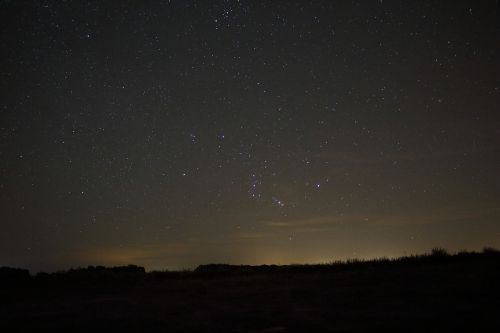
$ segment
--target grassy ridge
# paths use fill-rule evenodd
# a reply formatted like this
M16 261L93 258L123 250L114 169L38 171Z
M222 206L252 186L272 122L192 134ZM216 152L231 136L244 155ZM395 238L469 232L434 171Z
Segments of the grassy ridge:
M0 269L2 280L0 291L0 318L4 325L14 327L16 331L46 330L86 332L90 330L169 332L289 332L329 331L334 332L399 331L411 332L432 331L452 331L497 332L500 327L500 252L488 248L481 252L464 252L449 254L440 248L429 254L399 258L362 261L356 260L316 265L255 266L225 265L203 265L192 271L179 271L145 272L143 268L136 266L108 268L96 266L52 273L31 275L25 270Z

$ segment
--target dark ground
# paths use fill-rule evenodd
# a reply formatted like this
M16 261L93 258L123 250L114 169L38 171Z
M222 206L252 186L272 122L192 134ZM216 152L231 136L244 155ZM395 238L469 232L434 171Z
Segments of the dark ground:
M463 253L451 256L439 251L431 255L365 262L350 262L341 264L300 266L239 266L215 265L201 266L193 272L158 272L144 273L142 268L135 266L116 268L93 267L56 273L31 276L25 270L0 269L0 319L3 332L35 331L87 332L91 330L121 332L137 331L174 332L309 332L313 331L350 332L396 331L401 332L500 332L500 252L490 250L480 253Z

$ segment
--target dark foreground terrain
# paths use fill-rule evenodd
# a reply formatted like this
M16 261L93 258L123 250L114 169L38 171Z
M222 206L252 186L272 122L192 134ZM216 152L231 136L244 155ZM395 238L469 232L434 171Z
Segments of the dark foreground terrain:
M325 265L259 266L206 265L189 272L145 272L141 267L131 266L114 268L94 267L49 274L41 273L31 277L27 271L0 267L0 332L28 331L33 332L57 331L72 332L106 331L115 332L197 332L309 332L313 331L352 332L394 331L403 332L500 332L500 251L486 250L481 253L463 253L448 255L442 250L435 250L429 255L363 262L354 261Z

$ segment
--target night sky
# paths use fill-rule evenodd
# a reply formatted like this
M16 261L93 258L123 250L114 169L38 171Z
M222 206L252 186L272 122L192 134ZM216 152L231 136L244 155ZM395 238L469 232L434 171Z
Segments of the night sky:
M0 89L0 264L48 271L80 266L138 264L150 269L182 269L206 263L258 264L316 263L349 258L389 257L426 252L437 246L453 251L500 247L500 1L231 1L0 1Z

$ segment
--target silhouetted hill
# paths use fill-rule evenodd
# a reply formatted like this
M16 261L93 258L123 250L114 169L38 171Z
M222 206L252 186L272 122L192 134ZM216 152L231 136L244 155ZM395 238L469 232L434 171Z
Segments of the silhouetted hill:
M144 268L135 265L107 268L102 266L72 269L60 272L31 275L24 269L0 268L0 320L6 332L39 330L86 332L90 330L160 332L362 332L370 331L399 332L443 331L498 332L500 327L500 253L489 247L482 252L466 252L450 255L443 249L434 249L431 254L390 259L381 259L366 261L353 260L320 265L267 265L255 266L218 264L202 265L191 271L158 271L146 273Z

